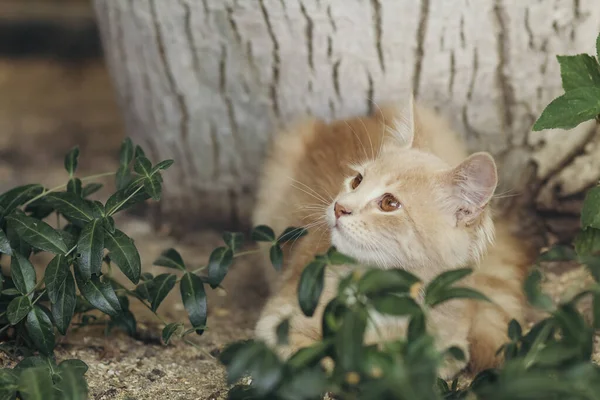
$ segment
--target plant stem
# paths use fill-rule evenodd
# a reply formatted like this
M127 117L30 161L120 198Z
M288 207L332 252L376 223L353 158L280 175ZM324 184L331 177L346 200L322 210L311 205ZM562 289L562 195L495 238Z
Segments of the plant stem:
M260 249L252 249L254 250L250 250L237 253L233 255L233 259L243 256L253 254L260 252ZM193 274L197 274L197 273L202 271L208 267L208 265L204 265L194 270L190 271Z
M36 305L34 304L45 294L46 290L45 288L32 303L32 305Z
M183 341L187 344L192 346L204 354L208 357L214 360L215 358L214 356L204 349L191 341L185 338L183 338Z
M30 204L44 197L48 194L62 189L67 187L67 184L63 184L44 191L40 194L29 200L22 205L25 207ZM103 177L108 176L115 175L115 172L107 172L104 173L93 175L87 177L81 178L81 181L85 181L92 180Z

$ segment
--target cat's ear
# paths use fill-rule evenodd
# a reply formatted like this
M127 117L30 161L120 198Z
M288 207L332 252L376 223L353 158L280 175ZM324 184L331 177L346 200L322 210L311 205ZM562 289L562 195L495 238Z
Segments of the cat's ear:
M391 123L390 131L394 139L394 143L402 148L411 148L413 143L415 132L415 112L414 97L412 93L411 93L405 105L401 108L399 112Z
M453 210L456 214L457 222L461 222L468 224L476 219L485 208L491 199L498 183L497 169L494 160L490 154L484 152L480 152L471 155L465 160L451 171L452 191L452 202Z

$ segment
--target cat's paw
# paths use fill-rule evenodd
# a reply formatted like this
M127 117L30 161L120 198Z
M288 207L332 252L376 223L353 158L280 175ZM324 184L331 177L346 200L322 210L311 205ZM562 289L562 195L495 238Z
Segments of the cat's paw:
M442 363L438 371L439 377L445 380L451 380L457 375L463 371L468 365L470 356L468 346L454 346L459 348L463 352L464 358L462 359L457 359L451 354L447 352L444 356Z

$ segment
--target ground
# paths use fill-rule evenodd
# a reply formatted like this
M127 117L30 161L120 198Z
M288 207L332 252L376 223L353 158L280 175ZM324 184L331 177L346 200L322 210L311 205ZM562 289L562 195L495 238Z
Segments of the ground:
M66 177L62 163L62 156L75 144L81 147L80 176L116 170L116 156L124 131L106 70L100 62L71 65L42 61L0 61L0 180L0 192L19 184L39 182L49 187L64 183ZM168 346L161 345L160 339L161 323L143 307L132 301L132 306L139 323L136 339L115 332L106 338L101 327L88 327L73 331L58 341L57 354L59 359L80 358L90 366L87 376L92 400L123 399L226 399L224 371L215 358L224 344L250 336L264 297L254 260L239 259L223 283L226 292L212 290L209 294L209 326L204 335L191 337L193 345L177 341ZM140 252L145 271L156 273L164 268L150 266L163 249L176 247L191 267L205 264L212 249L222 244L217 232L195 232L177 240L169 235L171 227L154 225L146 219L129 215L118 219L116 224L134 239ZM546 265L546 288L557 300L563 292L581 288L590 279L581 269L562 264ZM167 322L185 321L178 292L174 290L158 311ZM14 362L0 353L0 367L12 366ZM36 258L38 265L43 265L48 259Z

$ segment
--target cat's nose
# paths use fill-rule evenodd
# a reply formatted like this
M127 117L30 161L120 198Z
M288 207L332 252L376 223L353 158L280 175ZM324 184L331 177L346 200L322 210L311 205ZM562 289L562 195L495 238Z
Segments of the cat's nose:
M339 219L341 216L346 215L350 215L351 213L351 211L347 209L343 206L336 202L334 206L334 212L336 219Z

